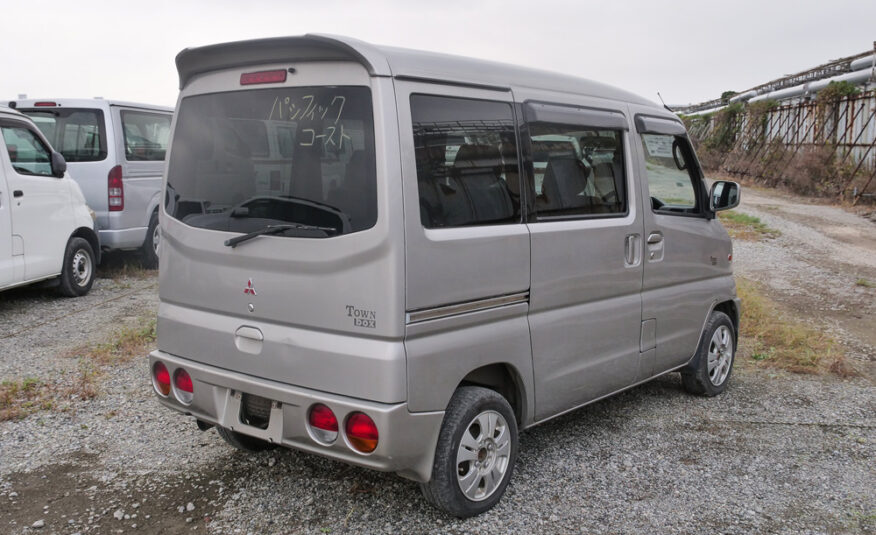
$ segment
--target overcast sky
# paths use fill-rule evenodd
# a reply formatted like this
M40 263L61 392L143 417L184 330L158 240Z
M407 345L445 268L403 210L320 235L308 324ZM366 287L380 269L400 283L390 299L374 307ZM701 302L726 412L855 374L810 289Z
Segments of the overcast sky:
M871 49L876 38L876 0L725 1L712 5L705 0L673 1L608 0L604 1L531 0L526 2L487 0L386 0L370 2L323 0L106 1L35 1L4 2L0 14L0 103L24 93L31 97L101 97L174 106L178 90L174 56L183 48L243 39L317 32L345 35L375 43L479 57L564 72L619 86L656 101L657 90L668 103L691 103L716 98L725 90L742 90L777 77Z

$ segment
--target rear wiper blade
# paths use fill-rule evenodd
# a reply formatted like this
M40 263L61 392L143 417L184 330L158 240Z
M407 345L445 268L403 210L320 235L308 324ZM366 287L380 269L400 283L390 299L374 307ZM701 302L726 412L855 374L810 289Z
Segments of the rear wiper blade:
M261 229L226 240L223 245L233 248L239 244L259 236L275 234L290 230L318 230L333 233L337 232L336 228L293 223L294 224L269 225Z

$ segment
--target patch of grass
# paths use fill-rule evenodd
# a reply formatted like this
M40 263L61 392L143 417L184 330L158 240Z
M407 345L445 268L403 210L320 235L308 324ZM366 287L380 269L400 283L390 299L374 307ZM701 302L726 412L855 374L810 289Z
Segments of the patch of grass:
M158 271L142 267L142 261L138 254L127 252L110 252L104 254L103 258L98 270L98 276L111 279L116 282L126 279L133 279L140 280L149 278L155 275Z
M156 338L156 322L154 317L141 317L134 326L123 327L115 332L108 341L93 345L81 346L67 353L66 357L77 358L77 369L71 380L56 382L45 382L31 376L20 380L6 380L0 383L0 421L20 419L40 410L68 410L71 402L89 400L98 396L100 378L108 367L127 361L147 353Z
M150 316L139 319L136 325L123 327L115 332L108 341L96 344L80 346L68 353L68 357L78 357L99 365L104 366L127 361L146 352L156 337L156 319Z
M819 374L830 373L842 377L854 376L858 373L848 364L844 354L835 341L826 334L806 324L794 319L777 303L769 298L758 284L743 278L737 278L737 292L742 301L743 316L741 320L740 333L743 343L749 344L750 354L749 359L755 366L781 369L797 373Z
M856 286L859 286L867 288L876 288L876 283L874 283L866 279L862 278L861 278L856 281Z
M727 230L732 238L755 241L777 237L781 235L780 231L771 228L762 222L759 218L735 211L725 211L718 214L719 219Z
M52 408L56 389L53 385L44 383L34 377L29 377L19 380L4 380L0 385L0 421L10 420L23 418L29 414L41 409L46 410Z

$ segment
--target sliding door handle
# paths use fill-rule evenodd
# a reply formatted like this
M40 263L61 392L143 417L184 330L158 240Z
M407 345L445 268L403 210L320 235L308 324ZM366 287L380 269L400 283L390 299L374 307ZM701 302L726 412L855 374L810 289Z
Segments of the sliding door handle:
M656 233L652 233L648 236L647 243L647 244L652 245L658 244L659 243L663 241L663 235L660 233L654 232Z
M14 198L18 198L23 196L23 191L21 190L14 190L13 193Z

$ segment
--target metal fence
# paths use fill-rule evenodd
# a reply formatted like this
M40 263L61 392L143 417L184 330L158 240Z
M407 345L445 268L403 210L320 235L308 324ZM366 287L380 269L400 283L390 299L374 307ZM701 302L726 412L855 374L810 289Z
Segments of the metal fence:
M853 197L855 202L863 196L872 198L876 184L876 90L828 102L810 100L782 103L770 108L749 105L728 123L700 118L688 119L689 133L697 144L709 146L709 138L723 134L723 152L718 166L727 173L768 181L794 181L807 165L831 176L824 176L841 195Z

